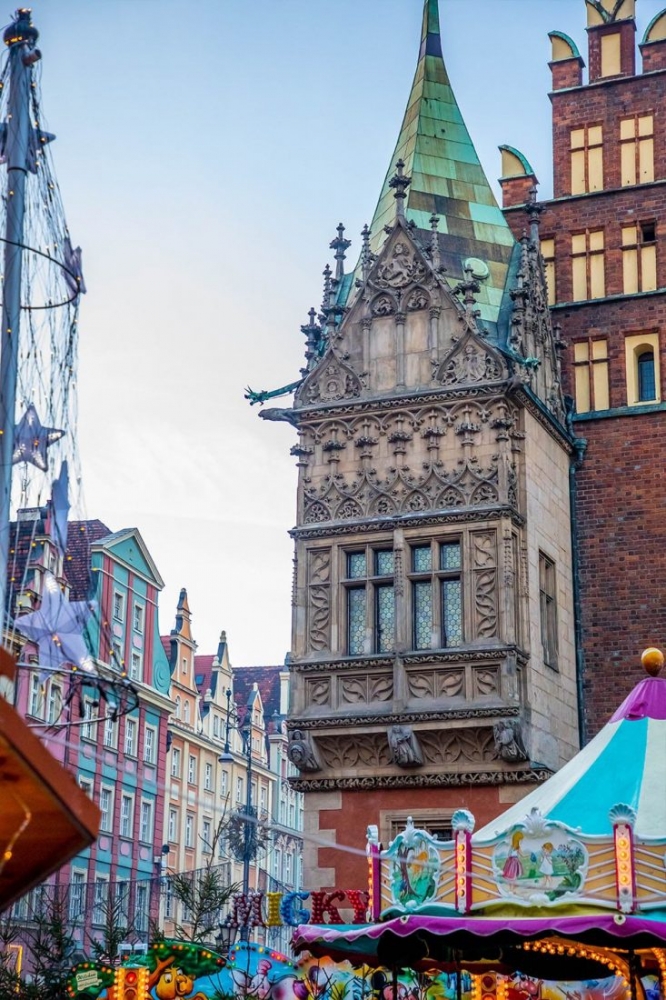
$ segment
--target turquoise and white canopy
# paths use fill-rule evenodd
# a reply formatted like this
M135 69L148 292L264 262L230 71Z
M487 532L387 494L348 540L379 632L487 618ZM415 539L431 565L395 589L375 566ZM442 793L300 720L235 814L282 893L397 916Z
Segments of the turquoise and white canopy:
M630 806L636 813L635 834L640 840L666 839L666 678L648 677L638 684L596 737L550 779L473 835L475 841L487 841L524 820L532 809L538 809L546 819L561 822L588 835L610 835L613 827L608 812L618 804Z

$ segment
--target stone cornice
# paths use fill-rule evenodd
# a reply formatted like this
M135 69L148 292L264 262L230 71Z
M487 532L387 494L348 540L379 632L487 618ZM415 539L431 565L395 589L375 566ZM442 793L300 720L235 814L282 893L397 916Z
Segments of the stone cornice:
M324 420L347 415L373 412L380 413L403 407L425 406L450 400L506 395L510 385L510 379L479 385L448 388L442 387L378 398L370 397L342 400L317 406L304 407L297 410L299 426L319 419Z
M303 661L291 660L289 665L291 672L308 673L317 673L346 670L366 670L392 666L398 660L405 664L440 663L460 663L484 661L496 661L513 654L521 664L525 664L529 658L527 654L514 645L498 645L491 647L485 646L477 648L473 647L461 648L457 647L417 652L411 651L389 657L351 657Z
M329 521L322 524L297 526L291 529L289 535L296 540L369 532L391 531L399 527L413 527L457 523L471 523L479 521L491 521L509 517L516 527L522 527L526 520L515 509L507 505L488 507L470 507L462 510L450 509L445 511L413 514L406 513L397 515L372 517L333 522Z
M488 786L527 784L539 784L551 777L553 772L548 769L525 768L512 771L501 770L495 771L443 772L437 773L408 773L396 775L380 775L334 778L293 778L289 780L297 792L313 792L343 790L354 790L363 791L385 789L444 787Z
M288 731L330 729L342 727L361 727L394 725L449 721L479 720L518 717L520 713L520 707L515 705L496 705L492 706L452 709L408 711L386 715L372 714L335 716L310 718L306 717L291 718L287 723Z

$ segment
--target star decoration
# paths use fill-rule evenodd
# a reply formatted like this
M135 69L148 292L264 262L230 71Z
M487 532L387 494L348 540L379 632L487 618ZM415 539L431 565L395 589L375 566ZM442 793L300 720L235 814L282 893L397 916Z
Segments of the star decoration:
M68 461L63 461L59 476L53 483L51 500L52 522L52 532L56 546L63 555L66 549L68 526L67 522L70 506L68 494Z
M42 471L47 471L48 466L46 453L48 447L63 437L66 431L42 426L34 405L30 404L15 429L14 448L12 460L13 465L22 462L31 463Z
M95 605L88 602L70 602L68 597L64 594L52 573L45 574L40 607L37 611L18 617L15 621L15 627L25 636L37 644L39 652L39 664L42 671L59 670L65 663L89 673L94 669L94 663L82 635Z

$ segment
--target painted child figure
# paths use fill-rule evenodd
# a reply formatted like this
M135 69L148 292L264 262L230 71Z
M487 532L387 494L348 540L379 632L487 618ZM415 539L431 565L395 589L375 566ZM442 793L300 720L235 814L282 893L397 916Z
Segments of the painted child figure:
M539 871L543 878L544 886L549 889L553 884L553 862L552 858L553 846L552 842L547 842L542 845L541 860Z
M520 858L520 852L521 844L525 834L521 831L517 830L513 834L511 838L511 846L503 867L502 874L503 878L508 881L515 881L523 875L523 867Z

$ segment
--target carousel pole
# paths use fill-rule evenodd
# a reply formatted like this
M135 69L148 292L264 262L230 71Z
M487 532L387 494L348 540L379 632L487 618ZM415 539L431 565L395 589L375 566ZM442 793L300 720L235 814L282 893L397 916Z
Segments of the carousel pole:
M24 242L25 190L30 150L30 91L32 67L42 56L35 46L39 34L32 24L30 9L21 8L16 11L14 22L4 31L4 41L9 49L9 84L8 117L4 132L4 156L7 166L6 222L4 236L4 270L2 286L2 312L0 334L0 618L3 623L8 615L7 601L12 474L21 298L22 252Z

